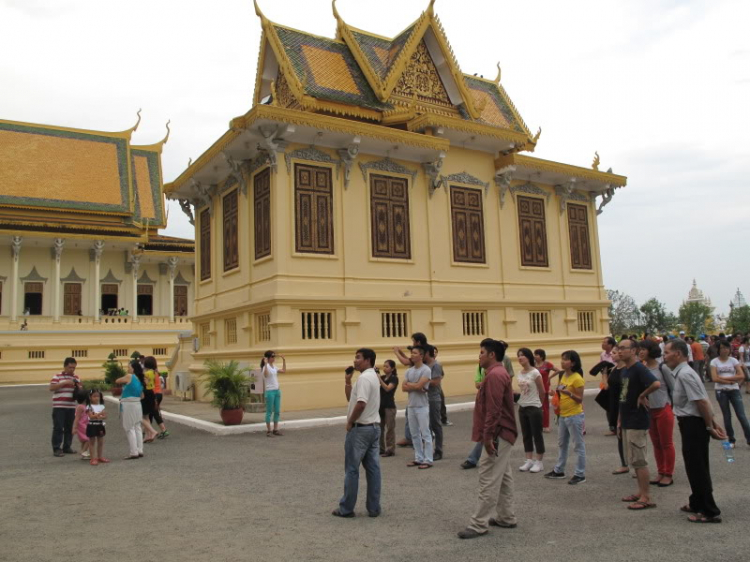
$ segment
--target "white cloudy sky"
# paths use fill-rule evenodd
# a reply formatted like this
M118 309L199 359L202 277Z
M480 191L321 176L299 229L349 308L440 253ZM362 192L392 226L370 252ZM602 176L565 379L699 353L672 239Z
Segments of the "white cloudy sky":
M588 167L598 149L603 166L630 178L599 218L605 285L630 293L639 303L655 295L675 311L695 278L721 311L739 286L750 298L750 201L748 197L750 170L750 3L746 0L593 0L514 2L506 0L438 0L435 6L464 72L494 78L496 61L501 61L504 85L531 129L544 128L536 156ZM249 0L0 0L0 85L0 118L101 130L122 130L133 126L136 111L142 107L144 119L133 140L146 145L163 137L165 121L172 119L172 135L163 155L164 179L169 182L226 130L229 120L251 107L261 27ZM349 24L391 37L411 23L428 4L428 0L338 0L338 10ZM275 22L331 37L336 30L329 0L259 0L264 13ZM192 229L177 207L171 207L169 234L192 237Z

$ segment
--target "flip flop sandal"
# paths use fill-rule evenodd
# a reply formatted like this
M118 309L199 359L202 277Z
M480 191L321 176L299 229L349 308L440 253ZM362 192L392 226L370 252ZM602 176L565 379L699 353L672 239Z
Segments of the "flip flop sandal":
M110 463L110 460L106 458L100 458L98 459L99 463L105 463L103 464Z
M655 503L650 503L641 501L637 501L627 506L628 510L633 510L635 511L648 509L657 507Z
M640 496L635 494L621 498L621 501L630 503L637 502L640 500Z
M707 517L701 514L697 514L687 518L689 522L698 523L721 523L723 519L719 516Z
M696 512L690 508L689 504L687 504L680 507L680 511L687 513L695 514Z
M659 486L661 481L660 480L656 480L654 481L649 481L649 483L650 485Z
M671 486L674 484L674 480L673 480L666 484L659 482L657 485L662 488Z
M611 473L614 475L618 475L627 474L629 473L629 469L627 470L616 470Z
M90 461L90 465L93 466L97 466L99 463L97 459L91 459Z
M418 469L428 469L433 467L433 465L431 464L425 464L427 463L418 465Z
M412 461L406 464L407 467L417 467L421 464L415 461Z

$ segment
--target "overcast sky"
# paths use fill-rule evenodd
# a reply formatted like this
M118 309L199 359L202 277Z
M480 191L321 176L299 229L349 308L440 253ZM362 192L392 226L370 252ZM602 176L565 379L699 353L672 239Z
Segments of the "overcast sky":
M502 63L502 82L531 130L544 129L535 156L588 167L598 149L602 166L628 176L628 187L619 191L599 219L605 285L629 293L640 303L655 295L675 312L694 279L722 312L738 287L750 299L750 201L748 195L750 172L750 3L746 0L624 0L511 2L507 0L438 0L435 6L463 71L495 78L497 61ZM100 130L123 130L133 126L137 109L143 108L143 121L132 141L146 145L164 137L166 120L172 120L172 134L163 154L164 181L171 181L227 130L229 120L251 108L260 37L260 23L249 0L0 0L0 85L0 118ZM428 5L428 0L338 0L337 6L346 23L391 37L413 22ZM332 38L336 31L329 0L259 0L265 15L278 23ZM171 202L168 234L193 238L193 231L177 205Z

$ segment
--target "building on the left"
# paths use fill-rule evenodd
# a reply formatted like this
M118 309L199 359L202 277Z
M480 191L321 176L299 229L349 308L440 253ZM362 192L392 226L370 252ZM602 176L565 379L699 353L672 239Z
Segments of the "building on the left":
M86 378L102 376L101 365L112 352L124 360L135 351L166 361L176 349L178 333L191 330L194 282L194 241L158 234L167 224L160 155L169 135L159 142L145 146L131 144L131 137L138 125L121 132L104 132L0 120L0 383L45 382L68 355L78 359L78 372Z

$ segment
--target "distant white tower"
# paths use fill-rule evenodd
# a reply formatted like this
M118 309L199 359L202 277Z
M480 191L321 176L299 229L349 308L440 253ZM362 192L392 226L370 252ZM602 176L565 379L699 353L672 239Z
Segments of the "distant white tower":
M730 308L739 308L737 307L747 306L747 302L744 296L741 292L739 288L738 288L736 293L730 303Z

